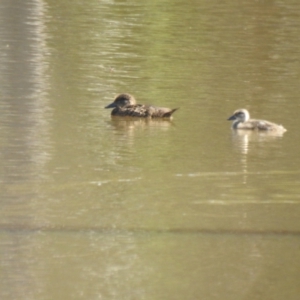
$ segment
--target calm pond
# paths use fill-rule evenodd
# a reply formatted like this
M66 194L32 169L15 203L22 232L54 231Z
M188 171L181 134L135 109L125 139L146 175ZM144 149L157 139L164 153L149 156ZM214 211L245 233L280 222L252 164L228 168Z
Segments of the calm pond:
M300 299L300 157L299 153L300 101L300 1L201 1L75 0L2 0L0 6L0 299L68 299L133 299L208 300L257 299L265 300ZM111 118L109 109L104 109L118 93L131 93L141 103L180 109L175 112L173 120L155 120ZM233 131L227 118L238 108L247 108L253 117L284 125L288 130L283 134Z

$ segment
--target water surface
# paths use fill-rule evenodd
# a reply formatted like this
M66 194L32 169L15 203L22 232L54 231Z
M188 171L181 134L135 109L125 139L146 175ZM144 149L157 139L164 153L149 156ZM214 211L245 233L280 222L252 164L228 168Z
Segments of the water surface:
M82 1L3 0L0 5L0 185L1 189L0 212L0 299L288 299L299 299L299 266L300 160L298 147L299 107L299 56L300 8L297 1L248 2L220 1L215 2L199 1ZM120 92L131 92L140 102L179 109L171 121L110 118L110 111L103 108ZM253 117L265 119L284 125L288 130L284 135L250 132L233 132L227 119L239 107L246 107Z

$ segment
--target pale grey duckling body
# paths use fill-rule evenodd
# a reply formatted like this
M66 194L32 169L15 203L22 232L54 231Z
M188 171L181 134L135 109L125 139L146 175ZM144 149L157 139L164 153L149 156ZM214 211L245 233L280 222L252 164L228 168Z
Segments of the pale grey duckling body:
M232 126L233 129L250 130L256 130L271 131L284 132L287 130L281 125L279 125L265 120L251 119L250 120L250 115L248 111L245 109L239 109L234 112L232 116L227 119L233 121Z
M113 108L111 115L114 116L127 116L131 117L150 118L170 118L172 115L178 108L173 109L162 107L157 107L149 105L137 104L135 99L132 95L125 93L118 95L111 104L108 105L104 108Z

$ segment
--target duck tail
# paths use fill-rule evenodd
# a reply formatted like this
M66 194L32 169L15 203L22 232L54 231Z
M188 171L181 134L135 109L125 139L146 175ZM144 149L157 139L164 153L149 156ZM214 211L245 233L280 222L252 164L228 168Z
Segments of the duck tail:
M173 109L163 114L163 117L171 117L174 112L180 108L176 108L174 109Z

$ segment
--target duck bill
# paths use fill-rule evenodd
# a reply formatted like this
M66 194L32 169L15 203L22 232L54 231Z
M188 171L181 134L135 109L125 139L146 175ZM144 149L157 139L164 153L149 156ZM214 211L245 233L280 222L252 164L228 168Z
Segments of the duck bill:
M236 119L235 115L233 115L226 120L228 120L233 121L231 120L236 120Z
M110 104L105 107L105 109L114 108L117 106L114 102Z

